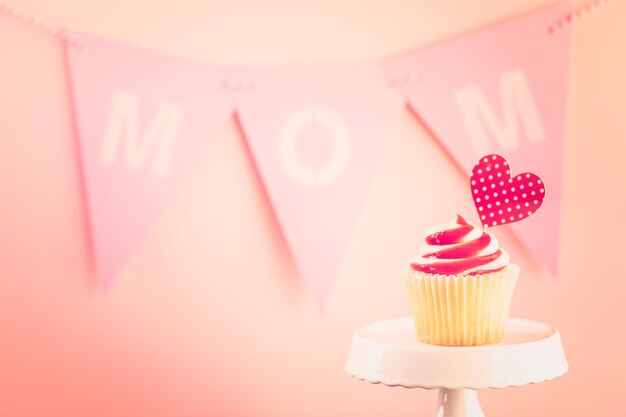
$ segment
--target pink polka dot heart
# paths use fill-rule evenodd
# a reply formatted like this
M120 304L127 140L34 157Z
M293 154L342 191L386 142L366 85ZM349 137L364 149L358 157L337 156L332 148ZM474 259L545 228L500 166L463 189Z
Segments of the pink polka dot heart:
M521 220L535 213L542 204L545 196L545 189L543 181L536 175L532 173L522 173L512 178L510 166L504 157L495 154L483 157L473 168L470 180L473 199L484 229L485 228L511 223Z

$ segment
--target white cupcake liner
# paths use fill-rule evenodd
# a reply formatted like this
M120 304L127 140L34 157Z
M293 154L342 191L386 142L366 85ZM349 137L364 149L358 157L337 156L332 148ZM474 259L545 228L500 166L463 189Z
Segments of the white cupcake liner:
M503 338L506 321L508 317L513 292L520 270L517 265L509 264L503 270L483 275L437 275L410 270L408 284L417 336L423 343L452 346L469 346L496 343Z

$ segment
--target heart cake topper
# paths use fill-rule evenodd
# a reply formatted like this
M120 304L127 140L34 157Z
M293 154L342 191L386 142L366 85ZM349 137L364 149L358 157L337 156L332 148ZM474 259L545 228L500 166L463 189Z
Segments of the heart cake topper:
M472 170L470 181L473 199L483 227L486 228L519 221L535 213L542 204L545 197L545 184L535 173L522 173L512 178L510 165L504 157L496 154L483 156Z

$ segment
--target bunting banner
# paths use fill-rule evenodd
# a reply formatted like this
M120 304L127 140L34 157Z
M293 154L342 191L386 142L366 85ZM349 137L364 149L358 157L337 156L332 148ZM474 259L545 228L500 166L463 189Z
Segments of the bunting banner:
M167 55L83 34L77 34L85 43L85 49L72 46L67 48L76 120L93 245L98 271L105 286L120 272L124 264L147 232L179 184L188 168L231 115L232 107L230 98L222 88L219 70Z
M379 159L384 151L386 140L402 108L400 97L385 86L382 76L372 63L354 66L236 71L228 72L229 79L240 80L254 87L249 90L238 90L235 101L238 115L258 168L291 251L310 292L319 307L323 307L337 275Z
M225 68L176 57L85 34L72 34L84 47L67 42L67 53L94 250L101 279L108 284L118 274L184 177L185 171L235 112L293 258L317 305L325 305L340 268L386 141L405 101L467 174L480 155L496 153L505 155L512 165L539 172L551 188L541 211L517 230L515 223L509 226L538 258L555 273L557 265L558 230L562 183L562 154L567 87L570 31L553 25L570 12L569 2L561 2L382 62L331 66L256 68Z
M382 63L381 68L393 80L400 80L396 86L410 106L466 173L470 173L474 164L481 156L494 153L506 155L513 168L517 166L538 172L551 187L541 211L520 226L515 224L509 226L526 246L555 274L557 270L559 224L561 203L564 124L568 74L570 32L565 30L551 34L549 27L569 12L569 2L562 2L545 9L480 30Z

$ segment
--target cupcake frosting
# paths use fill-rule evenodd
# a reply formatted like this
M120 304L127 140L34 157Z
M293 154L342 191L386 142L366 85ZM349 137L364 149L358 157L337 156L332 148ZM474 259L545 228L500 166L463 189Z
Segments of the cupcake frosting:
M445 275L469 275L484 274L502 270L509 262L508 253L499 247L498 240L491 234L467 222L461 215L457 215L455 220L447 224L435 226L427 230L425 237L425 242L421 247L419 255L411 261L411 269L426 273Z

